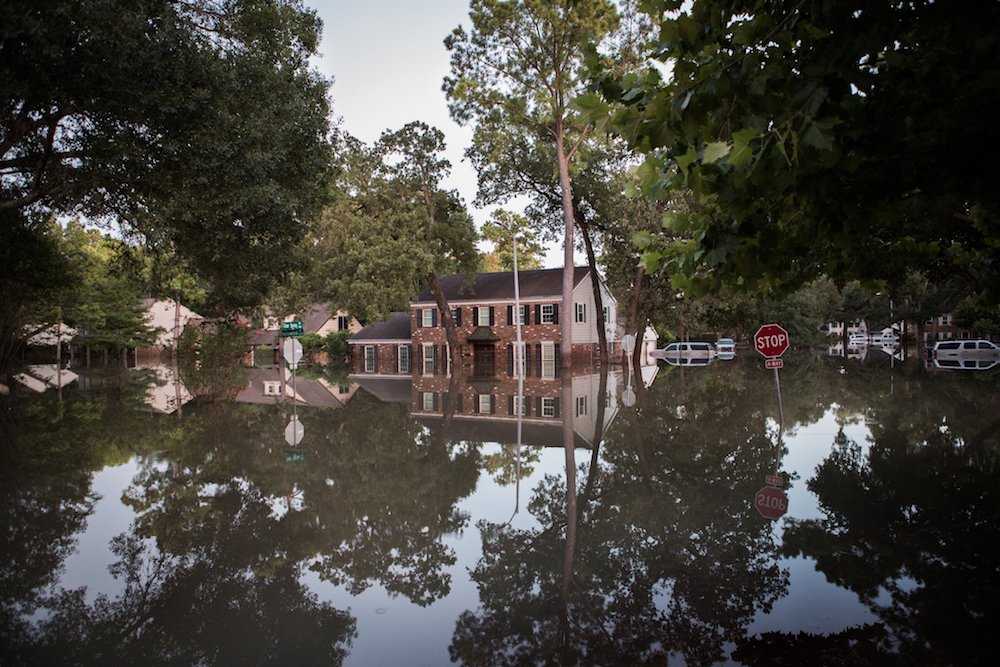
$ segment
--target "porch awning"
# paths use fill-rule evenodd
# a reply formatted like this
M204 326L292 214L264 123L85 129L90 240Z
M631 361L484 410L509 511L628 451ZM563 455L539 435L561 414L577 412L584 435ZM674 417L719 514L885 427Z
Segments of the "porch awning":
M467 341L471 342L488 343L500 341L500 337L495 334L488 326L477 326L467 337Z

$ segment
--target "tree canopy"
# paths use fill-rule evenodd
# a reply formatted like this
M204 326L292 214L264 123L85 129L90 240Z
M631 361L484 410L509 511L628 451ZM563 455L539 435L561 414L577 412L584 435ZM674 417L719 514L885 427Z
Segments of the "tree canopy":
M76 213L138 234L147 244L171 246L211 281L218 304L233 307L252 305L287 261L285 252L302 235L303 223L319 212L330 167L327 83L308 67L318 41L320 20L298 0L149 0L139 3L116 0L34 2L14 0L0 10L0 212L15 212L15 224L25 225L40 215Z
M652 0L644 5L660 29L648 52L656 66L622 76L597 76L596 85L610 109L593 96L584 102L595 118L608 111L609 126L647 156L640 173L646 194L658 198L671 189L687 187L700 197L701 209L664 217L662 235L645 240L645 265L701 290L738 283L785 291L824 273L837 279L902 282L910 268L961 275L986 304L1000 302L1000 276L991 260L998 246L996 155L1000 139L988 101L1000 90L1000 37L994 28L1000 19L1000 5L994 2L943 3L926 0L912 3L825 2L775 4L759 0L719 2L699 0L684 8L679 0ZM694 243L672 244L675 235L686 235Z

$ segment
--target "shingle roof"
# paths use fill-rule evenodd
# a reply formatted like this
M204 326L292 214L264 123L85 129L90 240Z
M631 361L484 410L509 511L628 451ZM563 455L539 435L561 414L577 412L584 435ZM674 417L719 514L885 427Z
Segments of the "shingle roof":
M503 300L514 299L513 272L494 273L462 274L443 276L439 280L447 302ZM518 271L520 298L525 299L543 298L547 297L556 298L561 297L563 272L562 268L524 271ZM574 267L574 288L589 274L589 267ZM432 303L434 299L428 287L412 303Z
M391 313L388 320L369 324L351 338L349 342L354 343L365 341L399 340L408 342L411 340L410 317L410 312Z

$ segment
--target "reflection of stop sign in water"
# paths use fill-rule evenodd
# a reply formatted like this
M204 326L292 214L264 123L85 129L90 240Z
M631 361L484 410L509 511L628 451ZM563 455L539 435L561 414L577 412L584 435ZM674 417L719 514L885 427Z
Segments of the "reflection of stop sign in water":
M763 517L774 520L780 518L787 512L788 506L788 502L787 497L781 489L767 485L756 493L754 499L754 505L756 509Z
M768 324L760 327L754 336L754 345L756 350L766 357L779 357L788 349L789 343L789 339L787 331L777 324Z

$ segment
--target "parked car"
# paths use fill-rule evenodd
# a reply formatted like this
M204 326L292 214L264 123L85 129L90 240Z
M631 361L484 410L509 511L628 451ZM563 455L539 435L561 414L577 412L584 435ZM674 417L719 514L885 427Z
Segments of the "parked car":
M678 342L672 343L662 349L651 352L650 357L662 359L669 364L677 366L707 366L716 355L715 349L711 343L696 341L694 342Z
M899 334L886 332L881 332L872 335L870 339L871 342L876 345L889 346L897 346L900 342Z
M715 346L717 357L721 360L735 359L735 341L730 338L719 338L716 343Z
M931 356L934 361L985 361L1000 360L1000 346L988 340L971 339L967 340L960 340L940 341L935 343Z
M868 341L868 336L864 334L859 333L855 333L849 335L848 344L851 346L858 346L867 345Z

